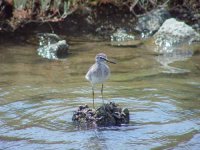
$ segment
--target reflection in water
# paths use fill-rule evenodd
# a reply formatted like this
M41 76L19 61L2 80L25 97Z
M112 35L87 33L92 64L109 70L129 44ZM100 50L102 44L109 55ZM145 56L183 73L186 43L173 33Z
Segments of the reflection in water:
M196 70L195 65L199 64L199 58L193 55L189 52L184 56L180 53L172 53L156 56L157 61L165 67L172 63L178 68L190 70L187 74L178 74L176 69L176 75L165 68L167 72L160 73L164 69L155 61L155 56L148 53L146 49L126 47L122 48L112 47L103 42L84 42L80 41L71 41L70 45L73 45L70 50L74 53L66 59L52 61L39 57L36 51L37 45L0 45L0 64L0 149L5 149L9 150L18 149L22 150L33 149L106 149L179 149L199 149L200 117L199 93L200 85L199 70ZM73 112L79 105L86 103L92 107L92 98L90 85L84 78L85 73L93 62L94 56L100 52L106 53L110 57L118 62L117 65L113 65L111 69L112 73L111 77L105 85L105 102L113 101L130 110L130 124L124 126L93 129L79 129L73 125L71 119ZM100 88L98 85L95 90L96 91L95 104L100 106L101 102Z
M164 52L160 55L156 57L156 59L162 66L165 70L162 72L169 73L183 73L190 72L190 70L184 69L179 68L170 66L169 65L177 61L184 61L192 57L193 53L193 51L188 49L189 50L186 50L182 48L175 48L169 47L167 51L163 50L161 51Z

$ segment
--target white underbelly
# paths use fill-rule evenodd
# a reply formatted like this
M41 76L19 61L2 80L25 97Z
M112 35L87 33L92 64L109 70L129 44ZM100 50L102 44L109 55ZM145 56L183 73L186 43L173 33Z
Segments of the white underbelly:
M86 77L87 80L91 82L91 84L101 84L105 82L109 77L110 76L110 72L109 67L105 64L94 64L89 70L85 77Z
M108 79L109 75L105 75L107 76L101 76L97 77L95 76L91 77L93 85L94 84L102 84L103 83Z

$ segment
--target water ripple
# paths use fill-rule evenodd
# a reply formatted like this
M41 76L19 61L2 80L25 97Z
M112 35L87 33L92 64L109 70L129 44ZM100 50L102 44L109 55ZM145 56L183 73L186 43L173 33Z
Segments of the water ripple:
M172 142L168 137L176 137L189 134L200 131L199 125L200 121L199 119L188 119L188 116L193 115L189 110L182 113L176 110L181 111L177 103L168 97L160 95L156 95L161 101L153 101L148 99L147 95L145 99L139 99L131 97L127 98L112 98L111 100L125 107L129 108L131 121L129 125L118 127L98 128L100 129L88 130L84 131L78 130L74 127L71 121L71 117L75 107L79 104L89 102L91 103L91 99L81 97L73 100L61 99L53 99L43 100L35 102L27 100L10 103L0 106L1 119L0 124L1 124L0 133L0 139L6 139L7 147L3 147L9 149L14 148L9 146L14 140L8 141L9 138L17 140L16 147L21 148L22 144L25 150L28 146L26 142L33 143L32 147L40 145L51 144L56 148L59 143L64 147L67 145L72 148L76 148L76 144L78 144L77 149L90 149L96 145L100 149L110 149L110 147L116 149L126 147L128 150L137 145L137 148L149 149L150 148L161 147ZM101 99L96 99L97 105L101 104ZM116 143L112 141L120 141L120 143Z

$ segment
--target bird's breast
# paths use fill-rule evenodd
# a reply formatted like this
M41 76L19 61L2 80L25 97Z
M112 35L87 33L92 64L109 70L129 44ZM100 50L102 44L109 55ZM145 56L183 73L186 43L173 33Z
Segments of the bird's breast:
M101 64L101 63L99 64L95 64L91 67L86 75L86 79L90 81L92 84L96 84L105 82L108 78L110 74L110 72L109 67L105 64Z

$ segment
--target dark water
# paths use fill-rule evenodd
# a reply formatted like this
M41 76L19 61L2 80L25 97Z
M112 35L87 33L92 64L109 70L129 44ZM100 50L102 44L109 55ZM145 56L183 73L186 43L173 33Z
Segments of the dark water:
M106 42L85 41L75 39L69 41L71 54L68 58L60 60L47 60L37 55L37 45L33 44L13 43L0 44L0 149L11 150L63 150L67 149L100 150L113 150L117 149L124 150L168 149L183 150L198 150L200 146L200 55L191 53L178 53L171 55L156 55L153 51L154 47L147 42L137 47L126 47L122 48L112 47ZM104 96L106 101L113 101L130 110L130 124L119 127L113 127L85 130L76 128L72 123L71 118L74 110L81 104L87 104L92 106L92 97L90 84L86 81L84 77L89 67L94 61L94 57L98 52L103 52L107 54L110 59L116 61L116 65L110 65L112 73L110 79L106 82L104 90ZM95 90L95 106L101 105L100 86L97 86ZM200 50L200 45L194 48ZM188 48L193 51L193 47Z

